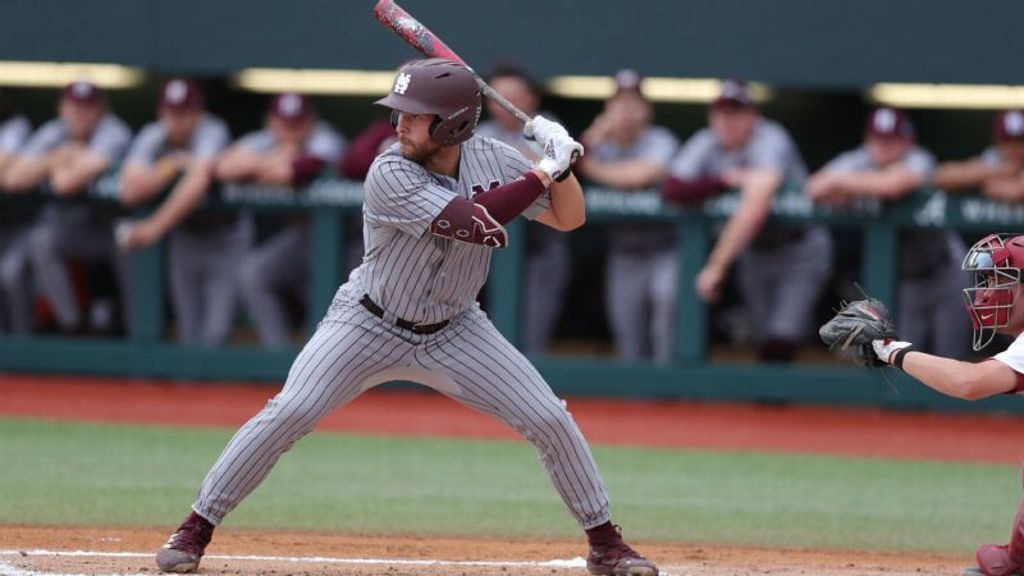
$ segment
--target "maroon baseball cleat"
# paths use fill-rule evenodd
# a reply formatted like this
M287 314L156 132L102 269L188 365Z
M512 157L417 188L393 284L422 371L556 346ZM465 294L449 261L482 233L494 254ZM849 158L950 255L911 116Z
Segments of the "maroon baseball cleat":
M197 513L192 512L158 552L156 556L156 562L159 568L163 572L188 573L196 571L206 548L210 541L215 526Z
M1018 576L1020 573L1018 565L1011 556L1008 549L1009 545L996 545L988 544L978 548L976 552L976 560L979 568L965 570L964 575L974 574L980 576Z
M599 576L658 576L659 570L654 564L642 556L623 541L619 526L612 526L610 531L598 538L591 538L587 567L590 573Z

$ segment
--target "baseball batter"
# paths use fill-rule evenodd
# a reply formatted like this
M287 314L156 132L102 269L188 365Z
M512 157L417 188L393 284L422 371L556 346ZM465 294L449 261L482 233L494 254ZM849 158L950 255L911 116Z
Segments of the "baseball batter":
M503 224L522 214L565 232L584 223L583 196L578 182L569 175L571 156L584 150L561 126L538 116L525 127L545 150L544 157L533 167L514 147L473 135L481 109L480 92L470 72L463 66L438 58L410 62L399 70L391 92L377 103L391 108L400 140L374 161L365 183L364 228L366 251L363 263L339 290L326 315L293 364L283 390L235 435L205 478L191 513L155 557L161 571L195 571L215 528L268 474L277 459L327 414L377 384L396 379L420 382L470 407L501 419L533 443L564 503L586 531L590 545L588 567L594 575L655 575L657 568L624 543L610 516L607 492L587 444L565 406L530 363L495 328L474 300L487 275L491 251L508 243Z
M1024 171L1024 111L1016 109L1001 111L994 119L992 129L992 144L979 155L965 160L945 162L937 167L931 180L935 186L948 192L963 190L980 190L988 197L995 200L1011 202L1018 202L1024 194L1024 180L1020 177Z
M974 400L1002 394L1024 395L1024 269L1024 235L989 235L978 242L968 251L962 262L961 269L974 275L973 286L955 291L961 293L973 326L973 349L978 352L988 345L997 333L1016 338L1006 350L979 362L967 362L920 351L917 342L899 341L889 338L871 340L870 347L879 360L902 370L932 389L951 397ZM1004 545L982 545L976 552L978 567L966 569L963 576L1018 576L1024 568L1024 502L1016 512L1009 543ZM861 325L851 325L850 329L869 334L878 334L873 328L878 320L876 311L874 317L861 319Z

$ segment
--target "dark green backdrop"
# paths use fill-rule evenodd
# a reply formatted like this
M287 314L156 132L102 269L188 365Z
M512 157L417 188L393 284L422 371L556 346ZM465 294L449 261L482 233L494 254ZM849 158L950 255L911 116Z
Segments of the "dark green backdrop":
M636 66L650 74L678 76L741 76L790 86L853 87L877 81L972 82L1024 83L1024 69L1019 64L1022 44L1020 30L1024 6L1019 0L735 0L559 1L403 0L403 4L472 63L514 54L543 73L608 73L620 67ZM369 0L6 0L0 3L0 59L124 62L161 71L219 73L247 66L262 66L383 69L393 67L411 52L372 19Z

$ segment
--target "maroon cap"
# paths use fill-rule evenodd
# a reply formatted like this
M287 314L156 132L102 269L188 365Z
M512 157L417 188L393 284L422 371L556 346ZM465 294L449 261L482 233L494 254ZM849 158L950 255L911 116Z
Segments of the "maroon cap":
M277 95L272 99L269 110L270 115L286 121L295 121L308 119L314 115L314 109L311 100L304 95L292 92L286 92Z
M103 93L101 89L91 82L82 80L73 82L65 86L61 93L61 98L78 102L94 104L103 101Z
M727 106L738 107L754 107L754 101L750 93L749 88L746 82L738 79L723 79L721 83L719 94L712 103L713 107Z
M882 107L871 111L867 118L865 129L866 135L881 137L899 137L910 140L915 139L915 130L909 117L904 111L892 108Z
M159 107L177 110L198 109L203 107L204 103L204 99L202 91L198 83L190 79L178 78L173 78L164 83L160 93Z
M1024 140L1024 111L1015 109L1001 112L995 119L993 126L993 132L995 140Z
M614 75L615 91L616 95L623 92L633 92L643 96L642 87L643 77L640 73L633 69L621 69Z

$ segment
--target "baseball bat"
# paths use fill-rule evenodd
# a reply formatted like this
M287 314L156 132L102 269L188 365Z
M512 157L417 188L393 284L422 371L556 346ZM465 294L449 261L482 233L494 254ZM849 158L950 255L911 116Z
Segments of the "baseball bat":
M430 57L438 57L454 61L467 67L473 75L475 80L483 95L495 102L525 125L532 119L491 87L461 58L434 33L392 0L378 0L373 10L374 15L381 24L390 29L423 55Z

